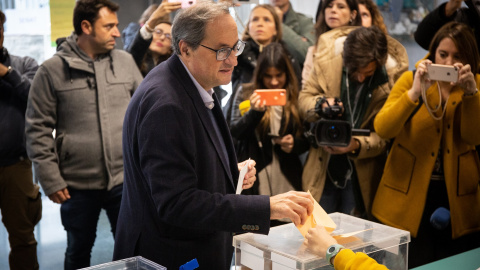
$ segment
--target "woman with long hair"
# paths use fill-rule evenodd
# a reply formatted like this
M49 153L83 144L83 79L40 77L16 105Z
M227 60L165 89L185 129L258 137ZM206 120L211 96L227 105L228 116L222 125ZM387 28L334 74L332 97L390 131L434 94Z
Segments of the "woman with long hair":
M320 8L317 13L318 15L315 27L316 37L316 44L308 49L302 72L302 86L307 81L313 68L313 63L314 53L321 34L336 28L346 26L362 26L362 21L359 15L359 9L357 0L323 0L320 4Z
M358 0L359 11L360 17L362 21L362 26L366 27L370 27L373 25L377 26L380 29L387 35L388 33L387 28L384 22L383 17L378 8L376 4L371 0Z
M225 116L228 123L231 118L233 108L233 98L238 88L242 84L251 82L253 77L253 70L255 69L259 55L268 44L275 42L280 44L286 48L282 41L282 24L273 6L265 4L262 5L258 5L253 8L241 39L246 43L244 51L238 58L238 63L235 67L232 76L232 94L224 109ZM291 62L297 76L300 76L301 72L299 61L292 56L292 54L285 49Z
M251 191L255 194L274 195L291 190L301 190L302 164L298 156L307 150L309 145L303 135L304 127L297 107L298 93L298 80L291 64L290 59L284 48L281 44L275 42L266 46L258 58L256 67L253 73L253 79L251 83L242 85L236 94L230 128L232 135L238 142L238 158L253 158L256 162L256 168L258 172L258 180ZM257 89L286 89L286 106L266 106L254 91Z
M167 59L172 55L171 40L171 23L169 19L169 14L181 7L181 2L170 2L164 1L151 15L142 27L138 32L130 46L128 47L127 51L131 53L139 69L144 77L157 65Z
M410 256L409 261L409 268L415 267L459 253L480 246L480 162L475 148L480 142L480 95L478 91L480 84L479 66L480 58L474 35L468 26L457 22L452 22L444 26L437 32L430 45L428 57L418 62L416 72L407 71L398 79L391 91L385 104L375 118L374 127L379 136L393 141L381 181L374 200L372 213L380 222L409 231L413 237L408 249L411 254L422 254L422 256ZM456 82L429 79L429 74L433 73L433 64L447 65L459 72L455 77ZM457 72L451 71L451 76Z

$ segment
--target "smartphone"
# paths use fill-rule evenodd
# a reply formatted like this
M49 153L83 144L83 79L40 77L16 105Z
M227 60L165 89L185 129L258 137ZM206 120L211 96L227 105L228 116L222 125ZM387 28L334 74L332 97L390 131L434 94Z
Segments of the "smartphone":
M427 73L430 80L440 81L453 82L457 82L458 78L458 71L457 67L448 65L432 64L428 66L428 68Z
M181 7L182 9L187 8L195 4L196 2L196 0L168 0L168 2L180 2L182 3Z
M284 106L286 103L286 90L284 89L259 89L254 91L256 93L261 97L262 103L265 101L265 105L268 106Z

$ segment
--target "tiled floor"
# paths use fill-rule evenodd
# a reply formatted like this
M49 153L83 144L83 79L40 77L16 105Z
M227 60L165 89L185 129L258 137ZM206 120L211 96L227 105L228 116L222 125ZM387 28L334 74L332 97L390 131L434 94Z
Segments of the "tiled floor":
M40 222L35 229L35 236L38 243L38 247L37 251L41 270L52 270L63 269L63 263L66 244L66 234L61 223L60 214L60 205L52 203L44 194L42 199L43 207L43 216ZM110 231L110 227L106 213L102 211L98 225L96 242L92 251L91 265L95 265L111 261L113 252L113 237ZM0 270L8 270L8 257L9 247L7 233L2 223L0 226Z

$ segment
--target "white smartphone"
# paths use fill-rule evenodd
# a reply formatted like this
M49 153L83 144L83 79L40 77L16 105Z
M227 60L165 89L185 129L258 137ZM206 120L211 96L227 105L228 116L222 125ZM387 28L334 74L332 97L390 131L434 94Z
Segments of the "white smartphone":
M428 66L427 70L428 78L431 80L440 81L453 82L457 82L458 78L458 71L457 67L448 65L432 64Z
M196 0L168 0L168 2L181 2L182 4L181 8L184 9L182 8L187 8L196 3Z

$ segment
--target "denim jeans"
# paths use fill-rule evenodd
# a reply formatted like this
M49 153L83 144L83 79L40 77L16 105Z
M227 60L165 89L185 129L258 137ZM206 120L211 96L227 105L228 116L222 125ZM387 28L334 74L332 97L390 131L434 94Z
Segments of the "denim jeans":
M322 195L319 203L326 212L329 213L339 212L347 214L351 214L351 212L355 206L355 202L352 184L351 180L346 181L345 187L343 189L336 186L327 177Z
M114 237L120 207L123 185L117 185L111 191L103 190L81 190L68 188L71 198L64 202L61 206L61 218L63 226L67 233L67 247L65 257L64 266L66 270L70 270L82 268L90 266L91 251L95 241L97 225L101 209L105 209L111 226L111 230Z

